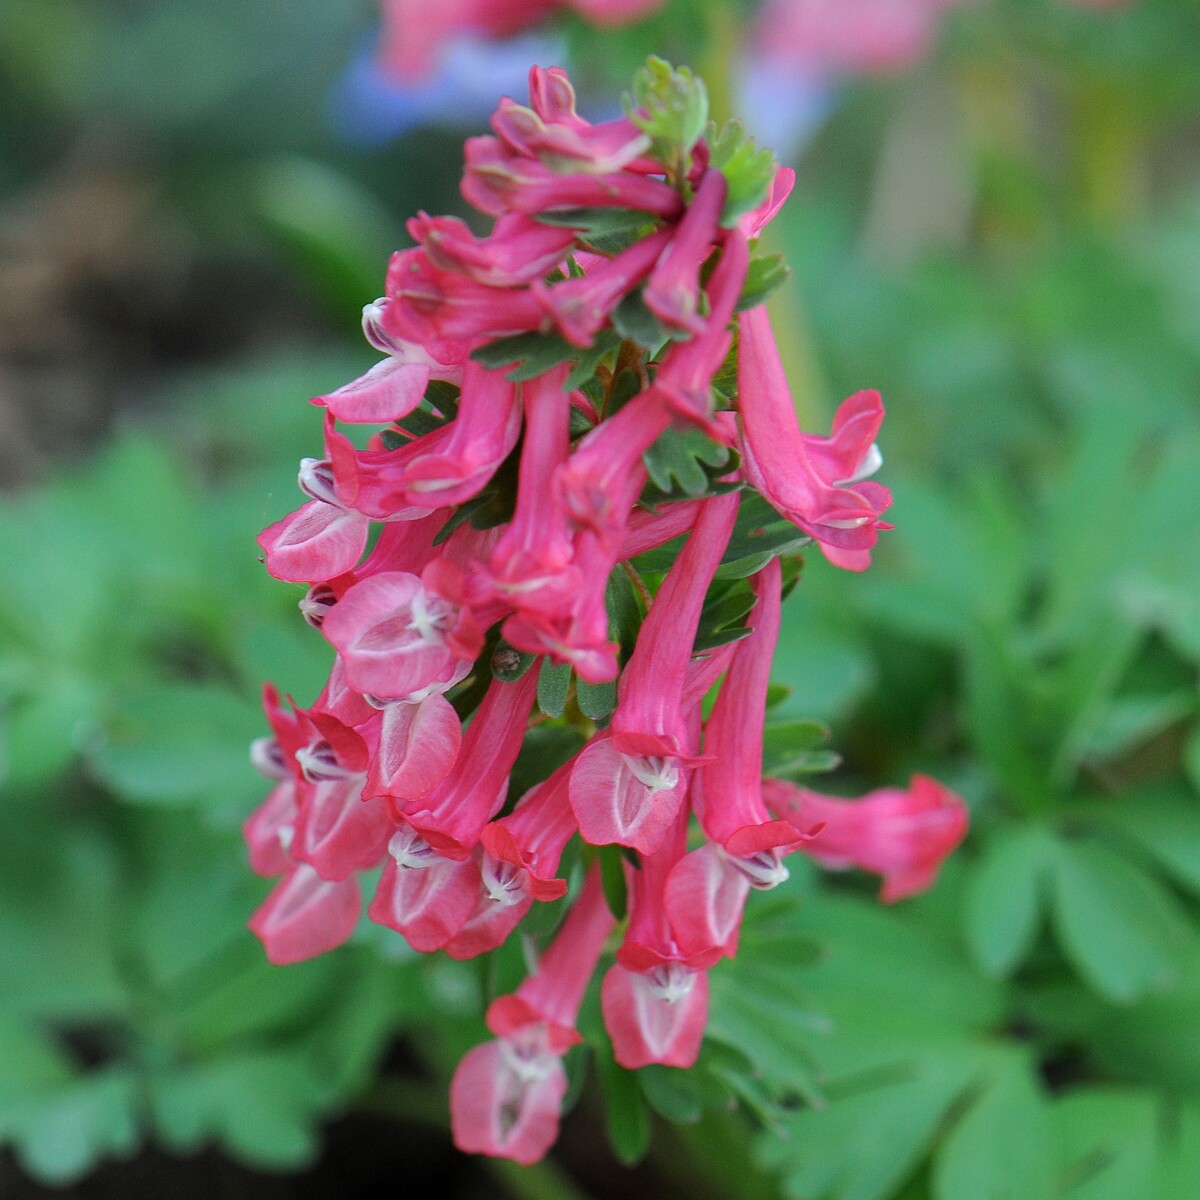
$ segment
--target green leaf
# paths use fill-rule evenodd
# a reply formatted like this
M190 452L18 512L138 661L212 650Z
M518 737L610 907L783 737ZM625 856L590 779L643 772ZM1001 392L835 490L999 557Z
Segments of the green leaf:
M830 735L830 728L817 720L803 720L769 723L764 727L763 774L781 778L787 778L834 769L841 761L840 756L823 748Z
M1154 879L1123 856L1096 842L1063 842L1058 844L1053 863L1054 923L1066 956L1093 987L1117 1003L1130 1003L1150 991L1167 987L1177 975L1182 955L1193 935L1190 923L1168 892Z
M601 880L606 902L616 921L623 921L627 915L628 897L628 886L626 872L626 858L622 848L614 845L607 845L597 848L596 852L600 866Z
M763 1142L763 1157L784 1169L787 1192L807 1200L886 1200L909 1177L927 1152L946 1116L973 1081L974 1067L966 1056L930 1054L909 1059L892 1077L861 1081L854 1090L835 1096L823 1110L804 1110L786 1122L788 1141Z
M471 359L489 369L497 369L509 364L518 364L507 376L513 382L535 378L558 364L577 358L579 351L557 335L530 332L498 339L484 344L472 352Z
M773 558L793 553L809 543L811 539L794 525L781 516L757 492L743 491L735 528L716 574L717 579L743 578L760 570Z
M668 428L644 454L643 458L650 480L660 495L653 503L675 496L694 498L714 494L727 488L714 486L717 476L730 471L730 451L714 441L700 430L690 426L682 429Z
M1097 815L1105 827L1117 830L1155 860L1175 879L1194 893L1200 894L1200 803L1184 789L1142 791L1126 794L1115 804L1106 803Z
M747 136L740 121L727 121L717 136L715 126L709 125L708 135L711 152L711 165L724 173L729 188L721 220L725 227L732 228L740 217L756 208L765 201L779 165L771 148L758 148L753 138Z
M1052 1158L1047 1105L1029 1064L1021 1054L1005 1054L988 1078L981 1095L950 1132L937 1154L933 1190L935 1200L1052 1200L1056 1193L1052 1185Z
M137 1147L137 1081L133 1073L122 1068L105 1068L27 1101L19 1113L0 1113L0 1126L13 1141L17 1159L25 1171L46 1184L61 1186L83 1177L103 1156L127 1156Z
M576 698L580 709L587 718L598 723L605 723L616 707L617 695L616 681L594 684L582 679L576 679Z
M622 657L627 660L634 650L644 613L638 594L631 579L622 565L611 572L606 584L605 597L606 614L608 618L610 634L619 645Z
M229 690L209 685L162 684L128 695L117 718L110 723L110 742L90 756L90 765L99 778L122 797L135 802L167 805L190 804L203 801L228 809L257 798L263 791L262 783L248 763L248 745L262 731L263 721L257 709Z
M606 1045L596 1049L595 1060L605 1102L606 1124L610 1142L619 1161L629 1167L642 1160L649 1149L651 1132L649 1114L644 1096L635 1073L617 1065Z
M537 694L537 702L541 712L552 718L560 718L564 715L571 683L572 669L570 665L556 663L547 657L543 662L539 672Z
M704 132L708 121L708 98L704 82L685 67L676 69L660 58L652 55L634 75L631 94L623 98L627 116L652 140L651 154L680 176L688 155Z
M577 390L594 377L601 363L614 354L620 344L620 335L613 329L604 329L599 332L591 348L581 351L578 362L572 367L564 384L564 390ZM583 417L576 408L572 408L572 417Z
M645 212L631 209L597 207L537 213L535 219L540 223L577 230L583 240L593 244L598 240L629 235L639 236L654 224Z
M670 333L655 314L647 307L643 295L643 290L639 288L627 294L612 312L612 324L620 337L629 340L646 349L654 350L668 340Z
M1039 827L1025 827L1000 834L990 841L980 862L976 864L969 877L964 914L965 927L969 945L983 969L996 978L1006 977L1022 963L1033 947L1043 906L1054 846L1047 833Z
M1150 1196L1157 1152L1155 1127L1159 1116L1150 1093L1092 1086L1067 1095L1054 1106L1054 1126L1064 1182L1063 1193L1069 1200L1130 1200Z
M263 1168L294 1169L310 1161L316 1149L316 1123L325 1090L304 1058L290 1051L262 1051L227 1057L164 1073L154 1079L150 1099L154 1124L166 1143L178 1151L193 1152L211 1138L216 1138L237 1158Z
M787 281L791 274L791 270L786 264L783 254L775 254L768 256L754 257L750 262L745 281L735 311L741 312L754 308L763 303L772 292Z

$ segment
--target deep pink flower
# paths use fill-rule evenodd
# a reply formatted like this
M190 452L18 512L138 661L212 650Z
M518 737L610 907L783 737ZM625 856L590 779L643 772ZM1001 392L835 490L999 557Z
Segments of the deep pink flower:
M541 957L536 972L521 985L515 995L498 998L487 1011L488 1026L498 1039L470 1050L458 1066L451 1084L450 1101L454 1141L459 1150L508 1158L527 1165L541 1159L557 1136L559 1117L567 1083L560 1056L580 1039L574 1027L577 1011L604 944L614 923L604 898L595 866L551 945Z
M758 207L743 215L738 221L738 227L744 237L751 241L757 238L765 227L773 220L789 197L795 185L796 173L792 168L780 166L776 170L766 197Z
M431 379L460 384L462 372L460 355L450 364L440 361L420 345L390 337L382 328L382 314L388 303L385 298L364 307L363 326L368 341L389 355L365 374L325 395L313 399L314 404L324 407L336 419L347 422L384 423L400 419L413 411L420 403Z
M465 199L482 212L495 216L516 212L534 214L544 212L600 207L628 208L669 219L676 217L683 205L677 192L663 181L629 172L599 174L583 171L564 173L545 162L517 154L496 137L482 136L466 140L466 168L461 189Z
M555 877L565 845L579 828L569 801L568 785L573 762L568 762L556 770L547 780L531 789L524 795L512 813L487 825L480 836L486 854L496 865L497 878L501 877L500 864L513 868L507 875L511 888L523 891L542 902L561 898L566 892L566 881Z
M597 333L604 327L615 308L651 271L665 247L670 244L671 236L669 230L661 230L638 241L611 260L603 260L590 268L584 276L553 284L535 281L531 288L533 295L566 340L582 349L591 346Z
M537 671L532 667L519 681L508 683L495 679L466 731L456 763L445 780L417 801L397 806L405 819L438 852L452 858L466 858L478 843L484 826L502 807L507 791L508 775L520 749L536 695Z
M457 934L472 912L480 883L479 869L473 858L454 859L440 854L412 827L401 821L388 843L384 870L368 911L371 920L400 932L415 951L427 953L441 949Z
M594 738L579 756L571 778L570 796L584 839L593 844L620 843L650 854L658 845L678 812L686 789L685 769L694 761L695 750L682 707L684 689L705 594L728 543L738 512L737 492L706 500L686 545L664 581L639 632L636 648L621 676L610 732Z
M277 965L285 965L317 956L340 945L349 938L357 922L361 904L359 888L353 877L336 882L324 879L308 864L298 864L292 867L250 919L249 927L262 941L269 961Z
M249 851L251 869L260 876L271 877L286 871L292 862L288 850L293 839L296 814L296 783L290 777L276 784L263 803L243 825L243 835Z
M371 752L363 794L369 798L384 796L405 802L419 799L444 780L456 762L462 738L461 720L442 693L434 692L415 702L403 700L382 702L382 712L361 730Z
M629 167L647 168L654 174L662 168L641 157L652 142L628 117L594 126L576 114L573 89L565 75L558 71L558 81L546 80L556 72L533 67L530 74L531 107L526 107L506 98L502 99L490 122L492 129L507 150L518 156L540 160L561 173L613 174ZM553 94L549 104L542 103L548 90Z
M712 250L728 189L725 177L719 170L708 169L702 177L694 198L675 230L670 244L655 267L644 293L645 304L665 325L697 335L705 331L706 319L700 312L700 270Z
M414 575L403 572L385 572L370 576L352 586L326 616L321 631L340 654L350 686L362 693L390 699L407 699L437 684L447 689L461 677L462 665L472 663L482 647L482 637L470 615Z
M596 684L616 678L618 672L617 645L609 640L607 611L604 601L606 583L615 564L615 555L593 534L585 532L577 536L572 569L580 584L569 606L541 609L525 606L503 623L504 636L512 645L528 653L548 655L558 662L570 664L581 678Z
M583 437L569 459L557 472L556 481L563 503L576 524L595 533L604 545L618 553L629 521L632 506L645 484L646 476L642 455L673 422L672 412L652 390L635 397Z
M802 850L830 870L856 867L883 876L882 899L890 903L930 888L944 860L966 835L968 812L959 796L933 779L919 774L913 776L907 789L881 788L855 801L828 797L783 780L765 779L762 790L768 807L801 830L823 827Z
M487 237L477 237L460 218L445 216L433 217L422 213L408 222L408 229L436 267L461 274L491 288L512 288L538 280L551 273L562 263L577 238L573 231L544 224L520 214L501 217Z
M311 500L299 509L264 529L256 539L264 552L268 572L275 578L291 582L310 582L326 581L353 569L365 550L369 533L369 521L357 512L323 500Z
M571 764L567 762L547 780L527 792L510 815L485 826L481 834L482 854L479 859L481 885L475 907L458 933L446 944L446 953L455 958L469 958L498 947L537 901L545 902L560 899L567 891L567 882L555 876L564 847L578 829L568 798L568 786Z
M723 364L733 340L729 325L744 283L749 261L747 241L738 230L731 230L724 239L721 256L709 282L707 292L710 310L700 334L685 342L673 343L667 350L656 372L652 393L666 403L677 417L698 425L718 441L728 440L724 427L710 419L713 405L712 379Z
M681 810L657 852L643 856L640 870L630 869L630 921L615 964L605 975L601 991L604 1019L617 1062L630 1070L653 1063L688 1068L696 1061L707 1019L707 969L717 957L716 952L688 958L674 941L663 896L669 875L686 851L687 815Z
M672 871L666 886L666 905L676 940L684 954L697 955L714 948L731 957L736 951L741 912L750 888L766 891L788 878L781 858L804 840L789 820L773 819L762 797L763 726L772 659L779 628L781 600L781 570L777 558L751 579L758 601L746 620L753 633L735 645L732 662L706 726L705 760L693 777L691 800L710 843L686 855Z
M572 601L580 587L579 571L572 566L575 549L565 510L554 486L555 471L568 458L570 397L564 390L567 367L556 368L522 385L525 413L525 434L521 454L516 506L513 519L493 549L487 567L476 569L471 586L479 596L494 596L518 609L556 612Z
M386 288L389 303L382 316L383 326L392 336L424 344L452 341L480 342L535 330L547 323L543 312L528 292L517 288L499 288L480 283L469 275L437 265L425 247L395 252L389 264Z
M782 514L821 543L821 549L834 564L853 570L865 570L880 529L888 527L879 517L892 501L887 489L877 484L857 482L861 473L876 469L880 460L871 447L884 413L877 392L860 393L846 401L835 418L833 436L826 440L801 434L765 306L741 314L738 373L743 469L748 480Z

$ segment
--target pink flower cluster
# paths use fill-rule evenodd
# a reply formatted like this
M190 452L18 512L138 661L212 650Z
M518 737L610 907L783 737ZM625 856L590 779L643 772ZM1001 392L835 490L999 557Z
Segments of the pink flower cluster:
M325 457L300 465L307 503L260 535L270 573L309 586L299 607L337 653L327 687L307 710L265 694L273 736L255 745L256 762L277 785L245 827L254 870L282 878L250 922L274 963L296 962L345 942L360 919L360 877L373 872L369 918L400 933L417 950L466 959L499 947L533 905L566 897L571 882L558 871L570 841L627 848L628 917L601 989L605 1025L622 1066L693 1064L706 1026L707 972L735 950L746 896L786 879L785 856L798 849L831 866L858 865L882 875L889 900L925 888L965 829L962 802L930 779L845 802L762 776L764 714L783 589L777 557L751 576L746 636L696 655L706 597L727 552L743 499L753 488L843 568L866 568L890 494L864 478L878 466L879 395L864 391L843 403L826 438L800 432L764 306L738 313L755 237L788 195L792 173L779 170L751 212L727 213L730 183L701 137L660 162L642 114L595 126L576 115L572 88L562 71L533 69L529 106L502 100L489 135L468 141L463 194L495 223L482 238L455 218L419 216L408 226L417 246L393 256L385 296L365 310L366 336L386 357L363 377L325 396ZM562 1064L582 997L615 927L594 866L532 977L487 1011L494 1040L466 1056L451 1087L455 1137L462 1148L533 1162L553 1142L566 1083ZM521 796L508 796L509 778L534 715L542 665L571 667L581 687L616 681L615 706L602 728L572 708L566 717L587 739L575 756ZM647 504L645 453L670 429L699 429L732 452L726 477L697 497ZM631 650L612 638L606 596L611 577L630 579L648 607ZM562 357L539 373L483 366L498 340L522 335ZM508 463L517 469L511 512L478 528L461 518ZM662 327L650 348L613 335L614 311L634 301ZM685 534L686 542L654 593L631 560ZM605 251L585 232L598 209L632 214L629 236ZM394 423L361 450L338 426ZM729 363L736 334L736 403L713 380ZM618 404L616 380L638 381ZM688 849L693 816L704 843Z
M456 35L473 34L488 37L506 37L541 22L559 9L568 6L596 26L611 27L638 20L661 7L665 0L380 0L382 35L378 53L382 68L404 81L419 79L431 71L444 44Z

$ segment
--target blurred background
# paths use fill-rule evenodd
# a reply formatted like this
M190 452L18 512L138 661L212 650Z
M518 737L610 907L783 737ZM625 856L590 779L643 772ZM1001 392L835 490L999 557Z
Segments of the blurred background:
M1200 1177L1200 0L869 0L672 0L614 29L600 0L565 6L498 39L483 17L413 33L398 2L383 33L373 0L3 0L0 10L0 1017L0 1196L352 1197L385 1185L443 1197L899 1200L1194 1200ZM446 1081L459 1053L482 1038L483 999L520 963L506 949L485 967L417 956L375 926L322 960L272 969L244 924L267 887L248 872L238 828L266 789L246 763L264 678L307 702L327 672L323 643L297 616L298 589L267 579L253 537L296 504L295 463L320 443L320 414L307 403L371 364L357 324L413 211L460 211L461 144L534 62L570 65L586 116L613 115L630 72L650 51L693 66L708 79L717 116L736 113L799 172L798 187L771 235L795 272L772 306L803 425L816 431L850 391L880 388L889 411L882 444L895 524L867 575L840 574L813 555L787 609L776 671L793 734L767 746L773 772L831 771L816 786L849 795L928 771L962 792L972 808L972 835L929 895L885 909L864 876L821 877L795 862L791 883L751 905L741 956L714 971L711 1032L697 1069L622 1071L596 1051L553 1159L533 1171L454 1155L446 1130Z

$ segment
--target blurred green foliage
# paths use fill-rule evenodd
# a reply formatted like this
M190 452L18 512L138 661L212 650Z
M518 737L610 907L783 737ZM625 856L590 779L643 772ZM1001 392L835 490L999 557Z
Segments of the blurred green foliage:
M582 1019L596 1062L612 1148L626 1162L651 1152L695 1194L870 1200L1189 1200L1200 1192L1200 486L1200 78L1196 0L1149 0L1103 15L1047 0L1008 0L953 14L939 61L905 78L850 86L805 155L777 244L796 274L776 309L803 418L816 428L842 394L878 385L891 411L883 443L896 523L866 576L837 573L812 554L788 608L777 664L784 731L767 746L775 769L833 768L820 720L843 762L830 786L851 792L926 770L961 790L973 808L972 836L933 894L885 911L862 879L824 878L798 861L790 885L751 904L740 957L713 972L710 1034L697 1069L626 1072L604 1058L595 1004ZM440 1120L447 1070L482 1035L482 1001L521 976L521 944L509 945L487 969L416 957L373 926L336 954L286 970L269 968L243 924L266 889L247 872L236 828L265 790L245 761L263 678L307 700L321 684L327 656L295 612L293 590L265 579L253 544L257 530L295 505L293 464L318 442L320 421L304 399L354 376L368 360L342 336L377 287L405 213L452 204L458 151L422 137L357 158L319 133L322 97L369 19L370 5L215 3L41 4L0 8L4 76L25 117L1 123L0 187L13 195L100 128L119 130L168 209L215 263L247 256L310 323L283 338L264 320L248 366L194 370L156 390L169 419L140 417L82 467L6 500L0 512L5 621L0 628L0 1137L35 1178L64 1183L152 1138L183 1153L214 1141L237 1158L282 1169L313 1160L322 1119L357 1102ZM710 68L713 33L679 0L647 27L617 35L587 69L624 74L651 49ZM376 1077L387 1045L410 1031L436 1086L400 1102ZM709 79L718 113L728 81Z

